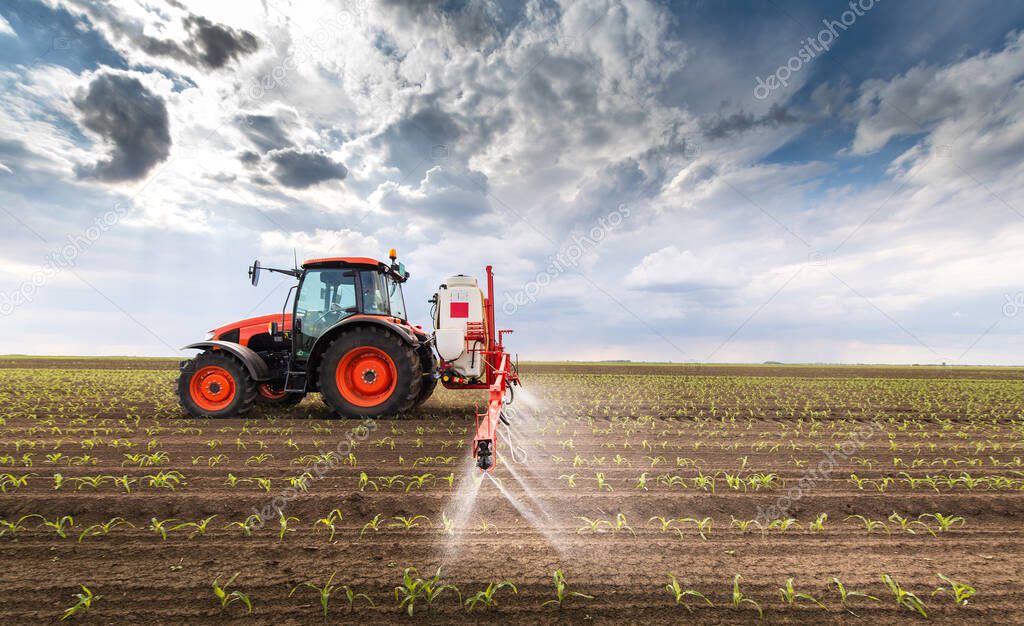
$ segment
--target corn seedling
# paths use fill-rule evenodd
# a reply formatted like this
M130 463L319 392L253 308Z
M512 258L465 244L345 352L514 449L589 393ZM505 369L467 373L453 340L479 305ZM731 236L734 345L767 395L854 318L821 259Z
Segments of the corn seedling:
M294 532L295 529L289 527L289 523L293 521L298 523L300 519L293 517L286 517L282 511L279 511L279 542L283 542L285 535L289 532Z
M876 601L881 601L879 598L865 593L848 590L842 582L837 577L833 577L831 583L835 585L840 598L841 607L856 616L856 614L848 608L849 600L851 599L859 597Z
M254 531L262 527L263 523L262 518L258 515L252 514L243 521L237 521L231 522L225 526L226 529L236 527L240 529L244 536L248 537L251 536Z
M505 580L500 582L491 582L485 589L480 591L466 599L465 606L468 612L472 612L479 604L489 608L498 605L494 597L498 591L504 588L510 588L513 594L518 594L517 587L511 582Z
M620 512L617 514L614 525L610 525L614 531L628 530L635 538L636 534L632 528L628 524L626 518L624 514Z
M976 589L965 583L959 583L940 573L936 576L946 584L935 589L931 595L948 595L952 597L957 607L966 607L970 599L976 594Z
M354 592L350 587L334 585L333 580L337 572L331 574L327 582L321 588L310 581L304 582L297 585L292 588L289 593L289 597L292 597L299 588L307 588L313 591L317 592L322 610L324 620L328 620L329 602L331 597L337 589L343 590L346 594L350 612L353 610L355 601L361 598L366 600L371 606L375 606L372 600L366 594Z
M419 526L419 520L424 520L430 526L430 519L423 515L415 515L410 517L399 516L395 516L391 519L395 520L388 525L391 528L400 528L407 531Z
M407 493L414 487L421 489L427 480L433 481L435 479L434 474L426 473L421 475L414 475L409 478L410 482L406 486L405 492Z
M690 518L681 518L677 520L682 524L693 523L697 528L698 532L703 540L708 540L706 535L711 533L713 521L711 517L706 517L702 519ZM681 530L677 529L681 538L683 535Z
M804 593L798 592L794 589L793 580L795 580L791 577L787 579L785 587L779 588L780 595L782 600L786 605L791 607L796 606L797 601L802 600L813 603L824 610L828 610L825 606L811 595Z
M193 537L197 535L205 535L206 529L208 525L217 515L213 515L195 522L186 522L175 526L169 529L169 532L190 528L193 530L189 537Z
M576 519L580 520L585 524L578 528L576 534L582 534L587 531L594 533L602 532L601 528L605 525L612 527L611 523L605 520L593 519L583 516L577 516Z
M378 532L380 528L380 523L382 522L383 518L382 514L378 513L368 522L363 526L359 534L359 537L362 538L365 533L369 530L373 530L374 532Z
M65 610L60 619L62 622L80 613L84 613L91 609L93 602L97 601L103 597L94 593L84 585L80 585L81 593L72 594L72 597L77 599L77 603Z
M395 587L394 592L395 599L400 609L404 608L409 616L413 617L417 601L421 600L425 601L428 608L432 605L433 601L445 591L454 591L458 596L459 604L462 604L461 594L455 585L444 583L441 578L441 569L439 568L433 577L429 579L420 578L415 567L407 567L403 572L403 580L401 585Z
M78 542L80 543L85 537L90 536L106 535L115 528L121 526L127 526L135 529L135 526L121 517L115 517L104 523L99 523L88 527L79 535Z
M337 530L337 526L342 520L343 518L341 510L337 508L328 513L328 515L316 521L314 526L322 525L329 529L330 532L328 541L333 542Z
M442 511L442 527L441 532L446 535L450 536L454 536L455 532L454 525L454 520L448 517L446 513Z
M14 535L24 530L27 530L27 526L22 523L29 519L38 518L45 522L45 518L38 514L28 514L13 522L6 520L0 520L0 536L7 534Z
M952 515L946 515L939 513L932 514L923 514L919 516L919 519L928 517L933 519L939 526L939 532L946 532L952 529L953 526L957 524L963 525L966 523L963 517Z
M883 582L888 586L893 595L898 607L904 607L915 612L919 613L922 617L927 618L926 607L922 601L914 594L905 590L887 574L882 575Z
M713 603L703 594L697 591L690 589L683 589L674 574L668 573L667 575L670 579L670 583L665 585L666 590L673 595L676 605L682 605L688 612L693 613L693 608L685 602L687 598L693 598L702 600L709 606L713 607Z
M247 595L238 590L227 591L239 574L237 572L229 578L222 587L219 583L219 579L215 579L212 584L213 590L217 599L220 603L222 610L236 602L240 602L246 606L248 614L252 614L252 605L250 600Z
M846 520L857 519L861 521L864 525L866 530L869 534L877 530L881 530L888 534L891 533L885 522L868 518L863 515L857 514L848 516L845 518Z
M815 521L809 524L808 529L809 532L824 532L825 528L825 524L828 518L828 513L820 513L815 520Z
M553 575L553 581L555 589L555 598L544 602L541 606L542 608L549 605L556 605L560 610L565 602L568 598L577 597L585 599L593 599L595 597L581 593L569 590L564 574L561 570L556 570Z
M42 526L45 526L54 530L59 537L63 539L67 537L67 531L74 526L74 522L72 516L66 515L55 519L53 522L42 518Z
M179 520L172 518L163 520L159 520L155 517L152 517L150 524L149 529L161 536L162 540L166 541L168 533L173 529L168 527L168 525Z
M654 521L658 521L660 525L660 532L665 533L672 529L672 524L679 521L676 519L668 518L661 516L656 516L649 518L648 522Z
M916 534L913 526L917 525L924 528L929 533L935 537L935 532L930 529L926 524L920 521L911 520L909 517L905 517L894 511L888 518L889 521L893 523L894 526L903 532L910 534Z
M167 472L161 471L154 475L146 475L142 478L148 481L148 486L153 487L174 490L180 485L185 483L185 477L179 472L175 470Z
M740 589L739 584L742 578L740 574L735 574L733 581L733 589L731 599L732 605L734 610L740 610L744 604L749 604L754 607L758 611L760 619L763 619L763 611L760 605L754 600L743 595Z

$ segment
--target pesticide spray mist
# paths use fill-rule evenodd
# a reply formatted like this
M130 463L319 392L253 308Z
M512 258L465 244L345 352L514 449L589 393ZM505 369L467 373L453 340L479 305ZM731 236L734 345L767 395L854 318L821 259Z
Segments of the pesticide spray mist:
M445 544L443 557L446 562L456 558L460 552L463 536L479 498L491 495L503 498L562 556L566 555L569 547L566 541L555 532L556 528L567 523L544 496L542 486L555 477L539 475L531 459L539 460L545 454L530 444L526 434L536 432L540 424L537 416L543 409L542 403L524 388L519 387L513 404L507 406L504 412L511 425L499 431L500 441L498 463L493 471L485 474L477 468L473 459L468 459L461 471L459 485L451 504L454 534L449 535Z

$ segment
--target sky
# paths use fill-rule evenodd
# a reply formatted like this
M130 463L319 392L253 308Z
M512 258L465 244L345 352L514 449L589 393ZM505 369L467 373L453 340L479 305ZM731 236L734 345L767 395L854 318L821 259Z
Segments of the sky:
M403 1L5 0L0 12L0 354L169 355L227 321L282 310L292 279L272 274L253 289L245 274L253 259L278 268L325 254L385 257L392 246L413 275L405 287L411 319L429 325L427 299L447 276L496 270L498 326L516 329L508 344L525 360L1021 364L1024 345L1024 4L1014 0L719 2L435 0Z

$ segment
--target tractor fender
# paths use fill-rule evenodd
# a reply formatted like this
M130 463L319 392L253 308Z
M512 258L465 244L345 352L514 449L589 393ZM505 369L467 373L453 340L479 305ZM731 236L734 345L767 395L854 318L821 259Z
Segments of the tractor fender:
M253 380L258 382L269 380L269 369L266 363L256 352L249 348L233 342L214 340L208 340L187 345L181 349L220 349L230 353L239 359L246 368Z
M385 328L394 333L411 347L418 348L421 342L416 334L400 325L383 318L371 316L354 316L342 320L330 327L318 337L310 351L308 372L311 380L314 380L314 370L319 367L319 362L323 353L333 340L346 329L364 325L374 325Z

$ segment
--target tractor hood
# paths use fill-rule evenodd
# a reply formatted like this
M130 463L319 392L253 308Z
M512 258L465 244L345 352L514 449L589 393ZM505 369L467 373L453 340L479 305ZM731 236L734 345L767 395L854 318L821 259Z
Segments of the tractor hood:
M244 319L215 328L211 332L213 338L247 345L250 338L255 335L269 332L270 323L276 322L279 326L283 323L282 331L290 331L292 324L292 313L283 314L276 313Z

